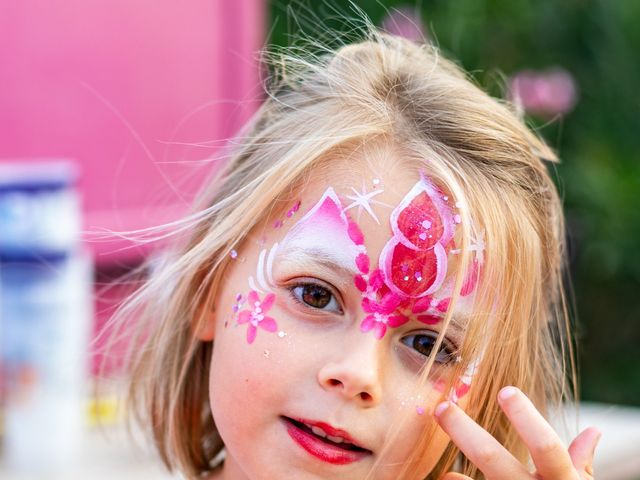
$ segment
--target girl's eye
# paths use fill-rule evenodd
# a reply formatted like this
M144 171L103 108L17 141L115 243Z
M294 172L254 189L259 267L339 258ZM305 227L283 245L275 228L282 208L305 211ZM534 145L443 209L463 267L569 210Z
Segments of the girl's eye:
M412 348L417 352L426 357L431 355L438 336L434 333L432 334L415 334L406 336L401 339L402 343ZM440 348L435 357L435 362L443 364L447 364L455 360L455 356L454 349L445 341L441 344Z
M299 302L314 308L338 313L342 313L342 310L336 299L335 295L328 289L320 285L309 283L294 286L291 290L293 297Z

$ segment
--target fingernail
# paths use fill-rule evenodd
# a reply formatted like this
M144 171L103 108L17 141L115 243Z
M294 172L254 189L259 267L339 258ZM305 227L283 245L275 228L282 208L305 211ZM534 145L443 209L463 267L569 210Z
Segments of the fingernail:
M597 447L598 446L602 436L602 432L601 432L598 430L596 430L597 432L592 451L592 458L595 454L595 451Z
M437 406L434 411L434 415L437 417L440 417L445 410L449 407L450 403L446 401L444 402L443 402L438 405Z
M518 391L516 387L511 386L507 386L500 390L499 394L498 396L500 400L504 401L514 396L517 392Z

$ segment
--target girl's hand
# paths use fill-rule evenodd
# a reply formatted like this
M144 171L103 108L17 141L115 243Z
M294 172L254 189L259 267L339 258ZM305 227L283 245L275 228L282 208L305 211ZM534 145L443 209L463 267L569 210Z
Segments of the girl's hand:
M462 411L459 407L451 402L443 402L435 409L435 414L441 427L472 463L480 469L488 480L593 480L592 464L594 451L601 435L597 429L590 427L579 434L567 449L557 434L523 393L515 387L504 387L498 395L499 404L528 448L537 471L532 473L506 450L500 443ZM467 476L456 473L447 473L441 480L471 480Z

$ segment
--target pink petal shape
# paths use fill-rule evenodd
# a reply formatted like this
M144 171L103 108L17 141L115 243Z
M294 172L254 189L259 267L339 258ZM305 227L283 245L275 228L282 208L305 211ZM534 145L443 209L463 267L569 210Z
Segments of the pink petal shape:
M370 264L370 260L367 254L360 253L356 258L355 262L357 267L362 273L366 274L369 272Z
M411 310L413 314L422 313L426 311L430 308L431 304L432 297L430 296L425 296L415 301Z
M361 275L357 275L354 279L354 283L357 289L362 292L365 292L367 288L367 284L363 277Z
M381 313L380 311L380 307L378 303L368 298L363 298L362 302L361 303L362 308L365 313Z
M261 303L260 307L262 308L263 313L265 313L273 306L275 299L275 294L271 293L264 298L264 299Z
M252 344L256 337L257 329L256 327L251 324L249 324L247 331L247 343Z
M358 225L354 221L350 220L348 226L348 234L353 243L357 245L364 245L364 237Z
M384 323L380 322L375 322L374 329L374 337L378 340L382 339L386 333L387 327Z
M438 303L436 307L437 310L443 313L446 313L449 307L450 302L452 298L445 298Z
M382 270L378 269L375 269L371 274L369 279L369 283L372 288L377 291L378 290L384 285L384 279L383 275Z
M456 396L459 399L463 396L467 394L469 392L471 385L465 384L466 383L462 383L457 386L455 390Z
M419 321L428 325L433 325L438 324L441 320L442 322L442 317L434 315L430 315L429 314L425 315L419 315L415 318Z
M241 311L238 315L238 321L237 319L238 324L242 324L246 323L250 321L252 315L250 311L249 311L243 310L245 311Z
M371 330L374 326L376 322L374 317L372 315L368 315L370 316L365 317L361 323L360 328L361 331L366 333L367 332Z
M277 326L276 322L273 318L269 317L264 317L263 320L258 323L258 326L265 330L270 332L274 332L277 330Z
M467 276L463 285L460 292L460 296L466 296L473 292L477 285L481 272L481 268L478 261L474 260L468 272Z
M253 309L255 305L255 303L260 301L258 294L253 290L251 290L248 295L249 307Z
M408 322L409 318L403 315L393 315L388 317L387 324L390 326L394 328L398 327Z
M402 300L397 294L393 293L387 293L381 300L379 304L380 306L380 313L386 314L390 314L394 312L400 304Z

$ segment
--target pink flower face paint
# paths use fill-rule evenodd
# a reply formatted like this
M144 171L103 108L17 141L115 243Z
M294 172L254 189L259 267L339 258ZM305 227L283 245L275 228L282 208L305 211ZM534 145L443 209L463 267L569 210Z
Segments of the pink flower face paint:
M261 301L256 291L250 291L248 295L248 304L249 310L244 310L239 313L237 323L240 324L248 324L247 334L246 339L249 344L253 343L256 337L258 326L268 332L275 332L277 328L276 320L266 315L275 302L275 295L271 292Z

